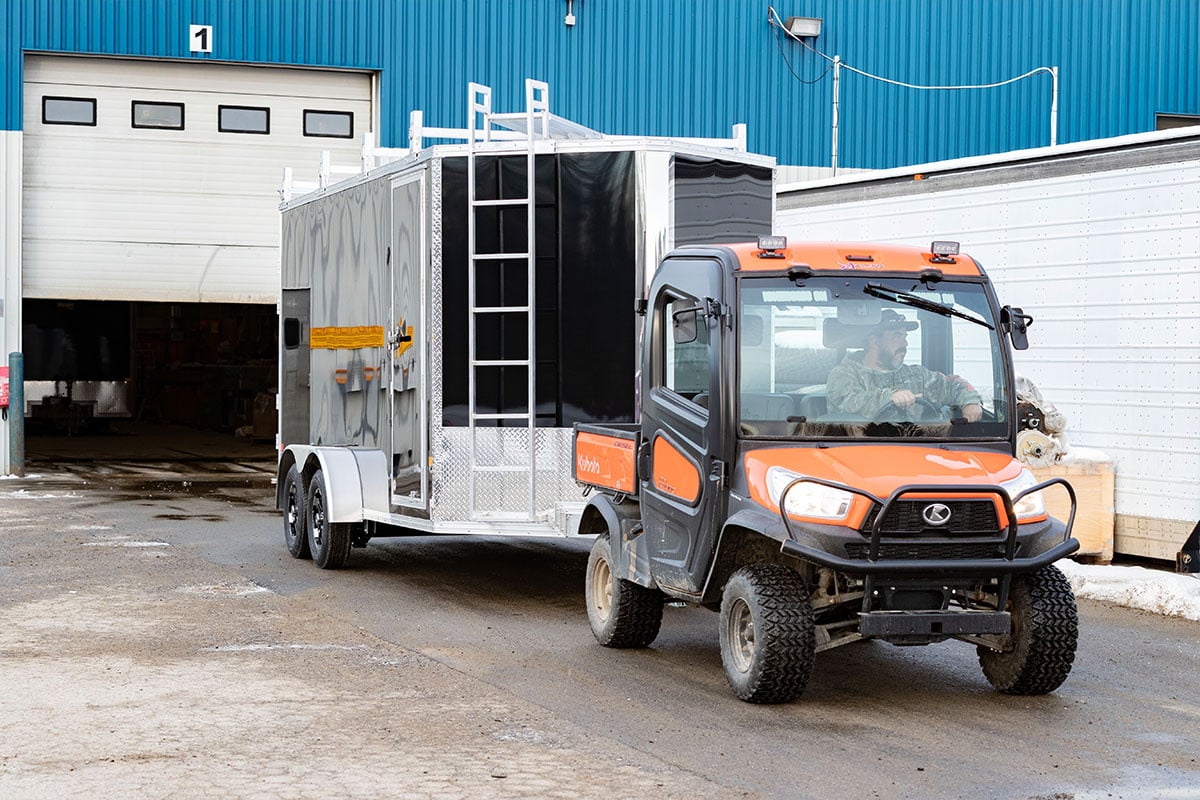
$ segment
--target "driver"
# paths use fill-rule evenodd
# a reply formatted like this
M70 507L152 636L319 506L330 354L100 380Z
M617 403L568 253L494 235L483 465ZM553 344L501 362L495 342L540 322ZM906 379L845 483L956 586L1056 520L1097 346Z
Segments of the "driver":
M865 350L850 354L829 373L826 390L828 401L838 409L873 419L890 404L906 410L923 399L935 407L959 406L967 422L977 422L982 416L981 396L968 382L957 376L933 371L921 365L904 363L907 347L907 332L918 328L918 323L907 319L897 311L882 310L880 322L870 329Z

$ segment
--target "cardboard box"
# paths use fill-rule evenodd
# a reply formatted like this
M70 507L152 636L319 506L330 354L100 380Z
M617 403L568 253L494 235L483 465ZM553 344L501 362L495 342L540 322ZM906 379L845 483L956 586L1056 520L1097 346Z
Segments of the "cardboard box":
M1061 461L1050 467L1034 468L1033 472L1039 481L1057 477L1066 478L1076 493L1077 504L1073 535L1081 544L1077 557L1096 563L1110 563L1114 550L1114 515L1115 465L1113 461L1091 451L1076 458L1072 452L1068 452ZM1052 487L1044 493L1048 513L1066 522L1070 509L1069 497L1063 488Z

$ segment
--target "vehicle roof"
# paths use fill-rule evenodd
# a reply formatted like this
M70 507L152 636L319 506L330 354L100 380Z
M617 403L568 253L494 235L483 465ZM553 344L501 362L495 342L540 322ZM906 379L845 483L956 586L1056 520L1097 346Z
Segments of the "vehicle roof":
M734 252L742 272L782 272L797 264L809 265L814 271L861 272L865 273L888 272L918 272L928 269L937 269L946 275L978 277L984 273L973 258L963 252L953 257L955 263L940 263L933 261L934 255L928 249L915 246L893 244L849 242L789 242L786 249L779 251L783 258L764 257L756 242L746 242L724 245ZM869 255L872 261L860 260Z

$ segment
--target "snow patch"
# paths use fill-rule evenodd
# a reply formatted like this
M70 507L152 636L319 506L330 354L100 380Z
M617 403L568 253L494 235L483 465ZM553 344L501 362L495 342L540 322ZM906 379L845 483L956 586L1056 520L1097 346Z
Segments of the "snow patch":
M110 541L86 542L82 546L109 547L124 547L139 548L162 547L170 547L170 543L153 541L120 541L108 540Z
M1135 566L1115 566L1085 565L1065 559L1055 564L1064 572L1077 596L1111 603L1165 615L1200 621L1200 580L1192 576L1162 572Z
M24 489L20 489L6 494L13 499L75 499L81 496L74 493L59 494L45 493L34 493Z
M1057 463L1063 464L1082 463L1113 463L1113 458L1106 452L1096 449L1070 445L1065 450Z

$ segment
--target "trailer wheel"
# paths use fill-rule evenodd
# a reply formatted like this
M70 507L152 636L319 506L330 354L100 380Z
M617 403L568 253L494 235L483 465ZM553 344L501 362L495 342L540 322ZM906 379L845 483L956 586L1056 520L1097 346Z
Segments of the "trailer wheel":
M979 645L977 651L984 675L992 686L1004 693L1022 695L1046 694L1058 688L1066 679L1073 664L1078 638L1078 614L1074 596L1068 581L1058 567L1048 566L1034 573L1014 578L1007 609L1012 616L1012 631L1002 642L1000 651Z
M783 703L793 700L802 694L812 674L815 658L815 622L809 595L800 576L791 569L776 564L753 564L737 570L725 585L720 613L720 642L723 667L729 683L738 699L756 703Z
M283 491L284 504L283 519L285 541L288 551L293 557L305 559L311 558L305 521L306 517L306 501L302 477L297 467L293 464L288 471L284 480Z
M333 523L328 518L328 492L322 470L317 470L312 476L309 486L306 520L307 524L307 543L314 563L319 567L325 569L337 569L345 564L351 545L351 525L347 523Z
M651 645L660 630L663 612L663 596L658 592L617 577L611 566L611 545L608 535L597 537L589 556L585 580L585 592L588 618L593 633L600 644L615 648L641 648Z

